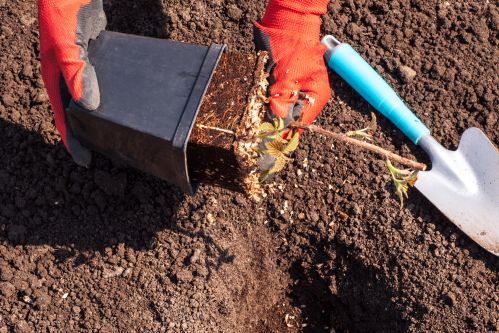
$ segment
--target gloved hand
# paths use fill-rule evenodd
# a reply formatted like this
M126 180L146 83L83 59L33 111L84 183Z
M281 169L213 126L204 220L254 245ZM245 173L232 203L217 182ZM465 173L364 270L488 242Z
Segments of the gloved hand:
M106 19L103 9L102 0L38 0L39 12L40 50L42 76L54 112L55 122L57 128L67 149L77 164L84 166L89 166L91 159L91 152L80 144L72 134L70 128L66 126L65 108L71 97L84 108L94 110L100 105L100 94L96 74L88 59L87 48L90 39L95 39L106 26ZM68 90L71 96L67 94Z
M286 127L289 122L299 120L309 125L318 115L331 96L331 92L324 57L326 49L320 42L320 28L321 22L320 15L326 13L329 0L270 0L263 19L255 24L255 42L257 49L268 51L270 55L271 83L269 102L271 110L274 115L284 119Z

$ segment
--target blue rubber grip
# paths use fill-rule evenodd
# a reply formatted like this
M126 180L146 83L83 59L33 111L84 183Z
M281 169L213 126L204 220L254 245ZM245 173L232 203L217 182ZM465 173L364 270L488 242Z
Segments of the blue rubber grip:
M365 99L376 109L386 117L416 144L421 137L430 133L429 129L420 120L404 103L386 82L349 44L342 43L335 46L333 50L329 50L327 54L331 54L329 59L326 59L329 67L333 70L347 82Z

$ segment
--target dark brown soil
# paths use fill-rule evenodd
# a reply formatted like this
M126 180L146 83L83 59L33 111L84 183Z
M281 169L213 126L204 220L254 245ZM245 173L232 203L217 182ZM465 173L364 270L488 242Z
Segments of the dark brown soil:
M0 1L0 332L430 332L499 331L499 260L475 245L415 190L401 211L382 162L369 154L306 134L292 164L275 181L274 191L257 205L239 194L206 185L193 197L185 197L163 182L97 156L89 169L78 168L67 155L55 130L39 71L36 1ZM464 129L474 125L484 130L494 143L499 144L497 56L498 8L493 1L442 1L430 0L350 1L332 1L322 30L350 43L378 69L432 129L435 137L448 147L456 147ZM111 30L203 43L226 42L232 50L252 51L252 22L263 14L264 1L105 1ZM371 108L335 75L330 75L334 96L318 120L319 125L337 131L358 129L368 121ZM376 142L407 156L425 157L385 120L380 118Z
M255 81L254 74L257 69L257 56L252 53L231 52L223 54L211 81L201 106L189 140L189 144L187 148L187 155L190 174L192 180L199 183L217 185L232 190L244 193L243 177L245 176L244 169L239 163L235 150L236 135L244 125L242 120Z

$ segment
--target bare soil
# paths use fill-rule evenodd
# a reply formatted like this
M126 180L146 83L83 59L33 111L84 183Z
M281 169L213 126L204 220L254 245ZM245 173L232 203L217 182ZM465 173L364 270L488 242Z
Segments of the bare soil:
M166 183L96 155L91 169L78 168L67 155L55 130L39 70L36 1L0 1L0 332L445 332L486 332L499 330L499 260L475 245L415 190L401 211L383 163L369 154L313 135L305 135L292 163L278 178L265 200L257 204L234 192L206 185L193 197L185 197ZM446 147L455 148L463 131L472 125L483 129L495 144L499 144L497 56L498 10L494 1L446 1L426 0L362 1L332 1L322 30L350 43L380 71ZM227 43L232 50L252 52L252 23L262 15L266 1L210 1L122 0L105 2L111 30L199 43ZM334 96L317 121L319 125L340 132L360 128L368 121L371 108L334 74L330 75ZM425 161L424 155L383 118L375 142L404 155Z

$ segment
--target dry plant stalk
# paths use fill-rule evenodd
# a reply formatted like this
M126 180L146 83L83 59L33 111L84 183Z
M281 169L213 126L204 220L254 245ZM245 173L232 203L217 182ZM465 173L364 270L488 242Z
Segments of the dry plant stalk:
M368 142L362 141L351 137L346 134L333 132L322 128L318 126L314 125L310 125L299 122L292 122L289 126L293 128L298 128L321 134L332 139L355 145L361 148L368 150L395 162L408 167L415 170L421 171L425 171L428 167L423 163L422 163L405 158L390 151Z

